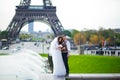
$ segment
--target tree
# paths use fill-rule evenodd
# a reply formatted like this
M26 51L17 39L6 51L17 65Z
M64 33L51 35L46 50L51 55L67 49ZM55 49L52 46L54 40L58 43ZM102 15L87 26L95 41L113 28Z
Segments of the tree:
M96 35L91 35L90 37L90 41L92 44L96 44L96 46L99 42L99 37Z
M96 35L97 33L97 31L95 30L89 30L85 31L82 31L86 37L86 41L89 42L90 42L90 39L91 35Z
M71 32L68 30L64 30L63 33L68 36L71 37L72 37Z
M86 43L86 37L83 35L85 34L83 34L79 32L80 33L75 34L73 40L74 38L74 43L77 45L81 45Z
M116 39L115 40L115 44L118 46L120 46L120 33L116 33L115 35Z
M71 35L73 39L74 37L74 35L80 32L80 31L74 29L72 30L71 31Z
M5 31L0 31L0 39L7 39L8 32L4 30Z
M32 37L32 35L28 34L20 34L19 37L21 40L24 40Z

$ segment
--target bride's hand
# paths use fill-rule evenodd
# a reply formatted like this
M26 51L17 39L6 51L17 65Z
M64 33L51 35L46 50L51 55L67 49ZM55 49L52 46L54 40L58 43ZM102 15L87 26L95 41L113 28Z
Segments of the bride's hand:
M63 45L58 45L58 49L61 50L62 46Z
M58 45L59 49L60 48L64 47L62 45Z

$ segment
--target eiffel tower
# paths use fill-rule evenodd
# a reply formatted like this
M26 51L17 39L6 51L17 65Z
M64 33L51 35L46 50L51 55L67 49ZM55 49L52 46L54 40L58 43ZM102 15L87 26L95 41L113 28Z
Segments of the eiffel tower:
M13 40L17 38L22 27L27 23L32 22L36 20L44 21L45 23L49 24L54 33L55 36L61 35L64 29L63 28L63 27L56 14L56 6L53 6L50 0L43 0L43 5L30 5L31 1L32 0L21 0L19 6L16 6L16 12L12 20L8 26L6 30L8 33L8 38Z

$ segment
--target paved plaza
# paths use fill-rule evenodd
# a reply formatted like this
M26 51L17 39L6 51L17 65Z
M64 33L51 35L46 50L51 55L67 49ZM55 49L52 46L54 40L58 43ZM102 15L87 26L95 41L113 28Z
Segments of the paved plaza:
M48 53L48 48L47 50L48 45L45 45L43 49L43 44L39 45L40 46L36 46L35 47L34 42L27 42L23 44L25 45L22 45L23 43L24 42L16 44L11 45L9 50L0 50L0 53L11 54L9 55L4 55L0 56L0 80L120 80L120 74L108 74L110 73L106 74L70 74L69 77L63 77L53 76L51 72L50 71L47 66L48 66L46 62L47 62L47 59L40 56L39 54L41 51L41 53L43 52ZM43 50L44 48L44 52Z
M39 42L35 45L36 42L21 42L19 43L10 45L10 46L9 50L0 50L0 53L13 53L15 50L20 48L23 49L23 48L32 50L38 53L49 53L49 48L50 44L46 44L46 43ZM71 54L77 54L78 53L77 50L73 50L72 49ZM24 45L23 46L23 44L24 44Z

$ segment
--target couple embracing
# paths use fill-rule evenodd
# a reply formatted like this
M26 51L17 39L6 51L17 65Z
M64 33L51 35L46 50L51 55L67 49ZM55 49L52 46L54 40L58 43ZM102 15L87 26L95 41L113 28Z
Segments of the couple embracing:
M52 54L53 68L53 75L58 76L68 76L69 75L69 71L68 58L70 50L70 43L67 39L65 35L61 35L63 36L59 36L54 39L51 43L50 50L51 56Z

